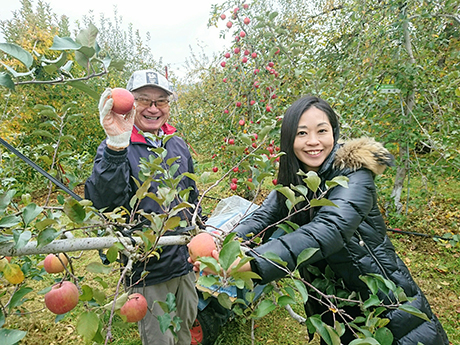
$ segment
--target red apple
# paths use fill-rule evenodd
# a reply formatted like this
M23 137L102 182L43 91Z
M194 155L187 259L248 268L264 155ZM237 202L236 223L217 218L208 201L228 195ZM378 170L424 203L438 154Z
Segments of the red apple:
M242 59L242 63L246 63L248 61L247 57L243 57Z
M251 100L250 103L251 106L255 104L255 100Z
M272 99L276 99L277 97L276 93L275 95L274 93L271 97Z
M227 78L223 78L223 82L226 83L227 82Z
M56 255L52 254L49 254L45 257L44 262L44 268L46 272L51 273L58 273L64 271L64 267L65 266L67 266L68 262L67 258L63 253L59 253L59 257L62 261L62 263L61 262Z
M237 47L237 48L234 49L234 53L237 54L239 54L240 50L241 49Z
M231 145L235 144L234 143L234 139L232 138L228 140L228 143Z
M223 20L227 19L226 18L226 15L225 14L221 14L220 18Z
M245 122L245 120L244 119L240 119L239 121L239 125L242 126L244 126Z
M203 232L193 237L188 245L188 249L191 260L194 262L200 257L212 257L212 251L216 249L216 245L213 236L205 232Z
M134 100L134 96L128 90L121 88L116 88L112 89L112 95L113 103L112 110L116 113L121 114L125 114L129 112L133 108Z
M217 172L218 170L218 168L216 167L214 167L212 168L213 172Z
M129 295L127 300L120 310L120 314L126 316L126 322L136 322L140 321L144 318L146 314L148 309L148 305L146 300L144 296L139 293L134 293Z
M226 66L226 62L224 61L222 61L221 64L222 67L225 67Z
M252 58L256 58L257 57L257 53L253 52L251 55Z
M233 183L232 184L231 182L230 187L234 192L237 188L237 184Z
M249 55L250 53L250 52L247 48L244 52L244 55Z
M272 181L273 185L277 185L277 179L273 179Z
M228 52L227 53L226 52L224 56L226 57L224 58L230 58L230 53Z
M239 35L240 35L240 37L244 38L246 35L247 34L243 31L241 31Z
M232 178L231 182L235 184L237 184L238 180L237 178Z
M268 65L269 67L273 67L274 65L274 63L273 62L269 62Z
M241 107L242 103L238 101L237 103L236 101L236 105L237 107Z
M268 106L266 106L266 111L269 112L273 111L272 110L271 106L266 105Z
M239 172L239 167L234 167L233 170L233 172L236 172L234 173Z
M239 8L237 7L235 8L234 9L234 13L236 14L239 10Z
M247 4L243 4L243 8L246 9L248 9L249 5Z
M68 312L74 308L78 304L79 298L79 292L77 288L73 283L68 281L64 281L53 286L51 290L45 294L44 298L45 304L48 309L55 314L64 314Z
M261 71L259 69L254 69L254 74L257 74Z
M229 27L229 30L232 26L234 24L230 21L228 21L226 25L228 29Z
M243 20L244 24L248 25L250 23L250 19L247 17Z

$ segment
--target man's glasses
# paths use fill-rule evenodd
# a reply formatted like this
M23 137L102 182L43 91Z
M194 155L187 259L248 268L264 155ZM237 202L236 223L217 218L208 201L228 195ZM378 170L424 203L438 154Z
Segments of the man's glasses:
M151 107L153 103L157 108L164 108L168 106L169 104L169 100L164 99L158 100L152 100L145 98L140 97L135 99L141 106Z

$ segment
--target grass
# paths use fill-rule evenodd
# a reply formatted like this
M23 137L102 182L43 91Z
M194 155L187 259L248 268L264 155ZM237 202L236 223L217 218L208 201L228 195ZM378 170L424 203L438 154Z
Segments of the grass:
M431 237L426 237L388 233L397 251L409 268L414 278L426 295L434 311L441 321L452 343L456 344L460 338L460 245L453 247L447 242L436 243ZM460 215L460 182L451 179L449 184L439 183L436 191L430 191L421 197L422 184L413 179L412 192L408 212L399 217L392 217L388 226L431 235L441 235L447 232L459 233ZM251 321L238 317L224 325L215 345L251 345L253 340L255 345L270 344L305 344L309 341L306 328L292 320L284 309L278 309L254 323L254 329L252 333ZM82 302L60 322L54 323L55 316L43 308L43 296L34 292L27 296L32 299L19 308L25 311L38 311L34 313L7 317L5 327L24 330L29 332L21 344L83 344L87 343L76 332L76 316L86 308ZM141 345L136 325L121 326L118 322L113 328L114 338L111 344L124 345ZM28 280L27 285L39 291L50 285L55 277L45 274L43 280ZM78 270L82 270L89 262L98 260L97 252L84 252L76 265ZM118 272L106 277L106 281L111 288L105 290L106 294L112 293L118 277ZM203 206L204 213L210 213L217 203L217 199L205 199ZM217 189L209 195L219 198L223 198L231 194L227 189ZM88 285L100 287L99 283L93 280L91 275L86 275L85 281ZM303 315L302 306L295 306L296 312ZM320 344L316 336L312 344ZM78 257L81 253L70 253Z

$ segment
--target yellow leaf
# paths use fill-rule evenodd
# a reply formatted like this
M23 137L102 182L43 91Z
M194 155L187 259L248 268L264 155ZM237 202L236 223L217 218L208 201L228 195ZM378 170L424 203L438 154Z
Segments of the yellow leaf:
M4 269L3 272L4 277L12 284L18 284L24 281L24 275L19 265L15 264L7 264Z

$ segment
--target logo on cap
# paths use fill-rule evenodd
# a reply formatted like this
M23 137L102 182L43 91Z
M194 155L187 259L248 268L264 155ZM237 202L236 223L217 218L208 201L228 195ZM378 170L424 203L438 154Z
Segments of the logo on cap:
M146 75L146 84L150 84L159 85L158 78L158 77L157 73L151 72L147 72Z

